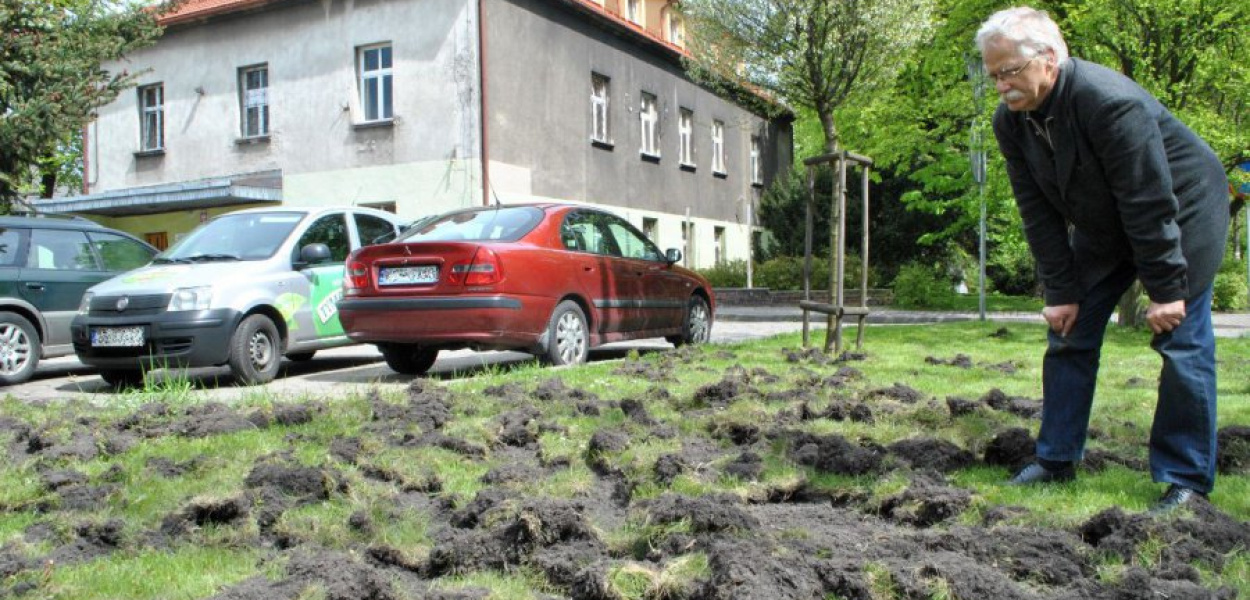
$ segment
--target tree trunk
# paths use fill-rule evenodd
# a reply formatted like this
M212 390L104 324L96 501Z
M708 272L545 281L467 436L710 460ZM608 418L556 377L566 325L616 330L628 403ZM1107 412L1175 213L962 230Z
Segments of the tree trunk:
M833 111L831 107L818 107L817 111L821 123L825 141L824 154L832 154L837 148L837 137L836 128L833 115Z
M1121 298L1118 304L1118 324L1123 327L1136 328L1142 327L1145 322L1145 313L1146 305L1141 301L1145 290L1139 281L1135 281Z

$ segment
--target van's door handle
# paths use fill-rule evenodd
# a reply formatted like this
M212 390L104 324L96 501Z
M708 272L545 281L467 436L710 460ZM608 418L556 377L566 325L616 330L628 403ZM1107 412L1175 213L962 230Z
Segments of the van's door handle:
M36 291L44 291L45 287L43 283L37 282L26 282L25 285L28 289Z

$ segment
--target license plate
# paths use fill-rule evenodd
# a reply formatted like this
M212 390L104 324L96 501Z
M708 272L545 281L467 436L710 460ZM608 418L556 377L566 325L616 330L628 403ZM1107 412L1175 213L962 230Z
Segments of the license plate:
M134 347L144 345L144 332L142 327L136 326L134 327L99 327L91 330L91 345L95 347Z
M383 267L379 268L379 286L390 286L434 283L438 281L438 267L433 265L423 266Z

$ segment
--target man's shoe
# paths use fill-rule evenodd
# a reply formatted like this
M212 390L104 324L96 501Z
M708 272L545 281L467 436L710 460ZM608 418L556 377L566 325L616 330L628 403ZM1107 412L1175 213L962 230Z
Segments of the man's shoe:
M1156 516L1172 512L1181 506L1190 505L1198 498L1206 498L1205 494L1189 488L1174 484L1172 484L1159 500L1148 510L1148 514Z
M1070 465L1054 470L1048 469L1035 462L1026 466L1019 471L1009 480L1008 485L1017 486L1045 483L1060 483L1075 480L1075 467Z

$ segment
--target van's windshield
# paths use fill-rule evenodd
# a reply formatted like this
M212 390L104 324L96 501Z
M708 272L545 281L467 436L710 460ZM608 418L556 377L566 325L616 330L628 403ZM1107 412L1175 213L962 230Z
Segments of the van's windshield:
M245 213L241 214L227 214L216 218L201 226L155 257L154 263L169 263L267 259L273 255L305 215L295 213Z

